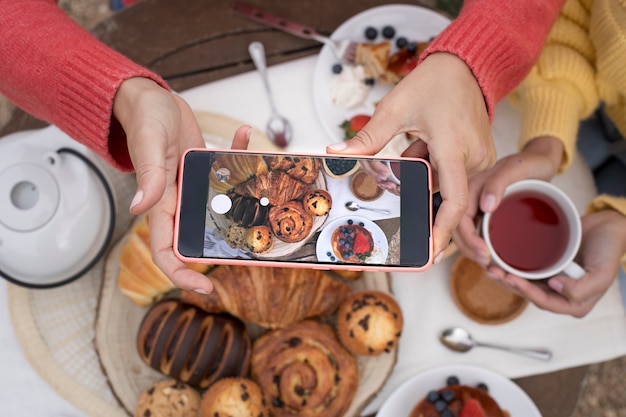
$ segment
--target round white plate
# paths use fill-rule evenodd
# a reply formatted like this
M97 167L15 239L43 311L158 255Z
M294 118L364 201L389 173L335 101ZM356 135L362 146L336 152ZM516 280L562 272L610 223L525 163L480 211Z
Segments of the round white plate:
M426 370L410 378L401 385L388 397L379 410L375 417L389 417L408 416L415 406L430 390L439 389L445 386L447 377L453 375L458 377L461 384L471 386L475 386L481 382L488 386L490 394L503 410L507 411L512 416L535 417L542 417L535 404L521 388L509 379L501 375L479 367L468 365L445 365Z
M333 220L327 223L319 234L316 246L316 254L319 261L324 262L339 262L333 255L329 256L328 253L334 253L330 242L332 234L335 229L351 220L356 224L362 224L372 235L374 243L374 249L372 255L364 262L367 264L384 264L387 258L388 252L388 241L386 236L380 227L370 220L357 216L345 216Z
M392 25L396 30L396 37L403 36L410 41L427 41L441 32L451 22L448 18L433 10L417 6L407 5L387 5L369 9L354 16L338 27L330 37L334 39L350 39L357 42L378 42L384 40L380 32L385 25ZM337 142L343 140L343 132L339 125L345 120L356 114L372 114L374 110L374 105L391 89L390 85L378 83L372 88L365 103L352 109L342 109L332 105L330 91L330 85L333 74L332 67L337 61L329 47L324 46L321 50L316 63L313 82L313 94L316 110L323 126L330 138ZM364 35L365 30L369 25L379 29L379 37L373 41L368 41ZM395 38L392 42L392 53L396 51Z

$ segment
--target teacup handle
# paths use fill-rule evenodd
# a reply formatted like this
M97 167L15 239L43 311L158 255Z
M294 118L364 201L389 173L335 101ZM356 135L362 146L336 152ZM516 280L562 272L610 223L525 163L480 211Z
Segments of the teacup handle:
M572 262L568 265L567 265L563 271L563 273L574 279L579 279L583 277L586 273L586 272L581 266L574 262Z

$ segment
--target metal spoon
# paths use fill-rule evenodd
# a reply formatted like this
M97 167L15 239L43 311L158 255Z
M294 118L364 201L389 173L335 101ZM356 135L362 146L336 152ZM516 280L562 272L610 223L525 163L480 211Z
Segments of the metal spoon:
M249 44L249 53L261 77L266 93L268 97L271 109L271 115L267 125L267 133L271 140L279 147L284 148L288 145L292 138L292 128L290 122L278 113L276 108L267 77L267 70L264 47L261 42L256 41Z
M380 209L361 206L355 201L347 201L345 205L346 208L351 211L356 211L360 209L368 210L388 215L390 214L390 211L386 209Z
M467 330L459 327L447 328L442 332L439 338L444 345L453 350L460 352L466 352L476 346L499 349L527 356L533 358L543 360L547 360L551 359L552 355L550 351L542 349L532 349L513 347L504 346L485 343L475 341Z

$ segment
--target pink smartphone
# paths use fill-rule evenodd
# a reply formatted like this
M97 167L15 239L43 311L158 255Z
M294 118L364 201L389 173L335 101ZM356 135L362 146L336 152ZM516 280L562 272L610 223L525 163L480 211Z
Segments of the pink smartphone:
M181 260L192 263L233 264L330 269L397 271L422 271L430 266L432 259L432 205L431 170L428 162L422 159L406 158L383 159L379 157L314 154L263 153L254 151L203 149L192 149L182 156L179 179L179 196L176 216L174 250Z

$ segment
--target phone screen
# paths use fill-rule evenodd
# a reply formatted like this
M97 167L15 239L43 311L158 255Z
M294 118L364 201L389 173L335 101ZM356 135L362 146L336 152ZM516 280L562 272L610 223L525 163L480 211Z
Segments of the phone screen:
M264 154L242 151L191 150L185 155L182 162L176 249L185 258L196 259L265 261L312 264L348 264L378 267L397 267L420 268L425 266L430 260L431 212L430 170L427 162L419 159L389 159L319 155Z

